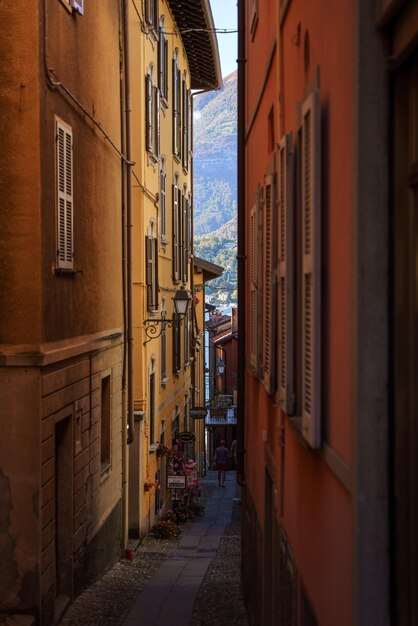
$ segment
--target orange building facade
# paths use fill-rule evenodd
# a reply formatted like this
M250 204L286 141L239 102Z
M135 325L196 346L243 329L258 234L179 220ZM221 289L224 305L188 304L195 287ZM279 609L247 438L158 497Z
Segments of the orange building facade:
M416 391L398 375L413 376L414 352L405 346L416 334L416 317L405 293L415 293L415 270L410 264L417 245L408 241L402 210L417 206L412 173L416 157L405 157L418 147L416 102L417 74L412 72L417 49L418 17L414 2L383 2L279 0L248 0L239 6L239 145L244 149L239 168L239 252L241 279L239 310L246 312L239 331L245 338L245 362L239 375L239 444L238 477L243 486L243 582L252 624L300 625L409 624L417 616L413 590L417 560L411 548L416 543L416 476L406 442L415 432ZM402 555L415 573L411 579L400 568ZM402 348L411 355L406 366L401 358ZM409 110L409 123L401 115L402 106ZM388 226L398 224L395 236ZM400 410L408 405L408 418Z

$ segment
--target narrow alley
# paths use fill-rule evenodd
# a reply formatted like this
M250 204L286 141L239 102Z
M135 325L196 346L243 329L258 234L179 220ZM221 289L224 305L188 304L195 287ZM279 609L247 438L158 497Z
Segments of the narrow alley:
M216 472L210 472L202 481L202 495L201 502L205 507L204 515L184 524L182 533L177 539L161 540L148 535L135 550L132 561L122 560L107 572L104 576L77 598L61 622L59 626L138 626L142 624L149 626L203 626L244 625L248 624L240 586L240 501L239 488L235 481L235 472L228 472L225 489L218 488Z

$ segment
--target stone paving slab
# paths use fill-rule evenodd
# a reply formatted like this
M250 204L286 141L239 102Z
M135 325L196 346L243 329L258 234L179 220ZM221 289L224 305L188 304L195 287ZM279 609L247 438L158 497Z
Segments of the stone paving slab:
M221 626L238 625L247 626L248 622L240 588L240 500L233 473L229 473L225 490L218 487L215 473L210 472L207 478L202 481L202 498L206 503L205 516L192 523L185 524L182 537L172 540L158 540L149 536L142 541L135 553L133 562L125 560L119 562L94 585L79 596L67 612L59 626L167 626ZM142 614L131 613L134 606L143 607Z

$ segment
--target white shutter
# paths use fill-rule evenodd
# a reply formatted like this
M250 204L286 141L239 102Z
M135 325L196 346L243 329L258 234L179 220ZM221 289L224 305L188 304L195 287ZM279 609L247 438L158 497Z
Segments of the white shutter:
M273 351L273 342L272 321L273 299L272 268L273 256L272 252L273 246L273 230L272 226L273 220L274 194L274 175L267 175L265 181L264 204L263 235L263 271L264 287L263 294L264 298L263 307L264 316L263 323L263 372L264 386L269 394L272 390L272 368L274 356Z
M58 267L65 269L73 269L73 155L72 132L71 128L56 118L56 174L57 196L57 229L58 251Z
M70 0L70 4L72 8L80 14L83 15L84 13L84 0Z
M279 197L278 216L278 304L277 308L278 314L278 379L279 401L285 412L291 416L294 412L294 378L293 374L294 362L293 348L294 344L294 277L293 235L294 227L292 205L293 172L292 155L292 136L289 132L279 143L278 174L278 193Z
M314 91L304 102L302 108L302 251L303 257L302 274L302 434L313 449L321 446L321 351L321 287L320 283L321 261L321 239L320 235L321 219L320 160L320 110L319 91Z

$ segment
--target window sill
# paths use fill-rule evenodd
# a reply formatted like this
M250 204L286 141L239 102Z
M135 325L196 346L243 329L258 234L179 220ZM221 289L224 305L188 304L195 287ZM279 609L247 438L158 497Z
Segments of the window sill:
M167 384L170 379L168 376L164 376L160 381L160 383L161 387L165 388Z
M159 445L160 444L156 443L154 444L150 444L148 449L149 451L149 453L155 453Z
M79 270L72 268L61 268L57 267L59 268L54 268L54 272L56 275L69 276L73 277L74 276L79 273L82 274L84 270Z
M110 463L106 463L101 465L101 469L100 484L101 484L106 481L109 476L111 472L111 467Z

